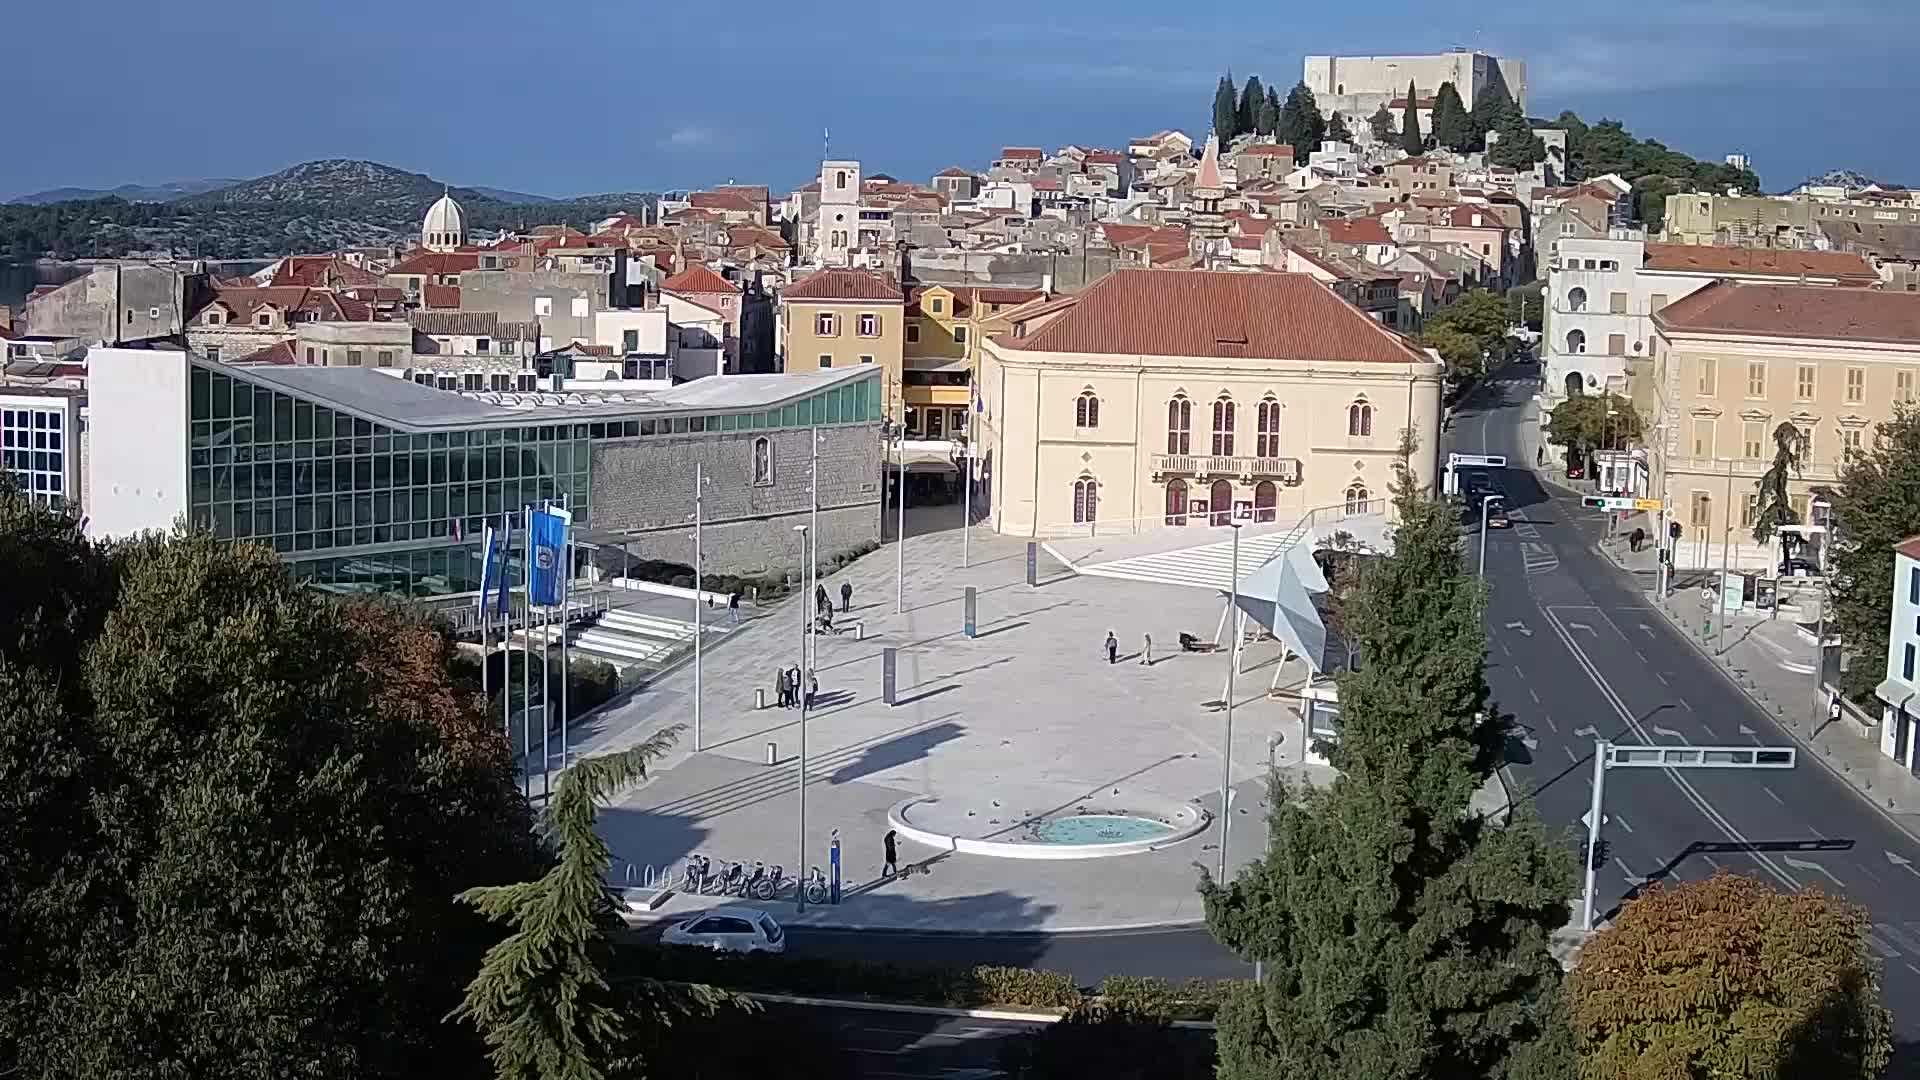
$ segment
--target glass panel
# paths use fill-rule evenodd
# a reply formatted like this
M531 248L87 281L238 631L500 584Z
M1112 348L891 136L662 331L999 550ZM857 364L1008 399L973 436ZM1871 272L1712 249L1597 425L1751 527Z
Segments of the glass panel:
M824 395L826 403L825 423L840 423L844 417L842 413L844 394L844 388L836 388Z
M253 415L253 385L234 378L232 389L231 416L236 419L251 419Z
M195 365L191 368L190 385L191 413L193 420L203 420L211 418L212 412L210 381L210 372Z
M232 416L232 392L233 380L224 374L215 373L211 374L211 417L217 419L226 419Z

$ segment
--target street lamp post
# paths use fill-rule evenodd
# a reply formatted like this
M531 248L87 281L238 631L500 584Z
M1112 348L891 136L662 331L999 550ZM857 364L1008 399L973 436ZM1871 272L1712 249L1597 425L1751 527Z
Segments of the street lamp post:
M896 493L898 508L896 536L897 560L896 614L904 614L904 533L906 488L905 429L903 424L898 431Z
M1222 827L1219 866L1219 878L1224 884L1228 874L1228 846L1231 818L1230 796L1234 697L1235 678L1242 635L1238 607L1238 554L1241 524L1229 521L1232 531L1232 559L1229 618L1231 637L1228 653L1229 663L1225 697L1225 726L1220 804Z
M971 489L973 484L973 472L970 430L963 443L963 535L962 564L964 569L970 565Z
M795 894L797 910L805 911L806 841L806 812L807 756L806 725L809 701L805 692L811 673L808 669L809 657L809 641L812 629L812 610L814 603L811 586L812 560L808 545L809 525L794 525L794 529L800 536L800 547L803 560L802 595L799 607L801 615L801 660L799 680L795 690L800 698L801 716L799 729L798 826L798 856L795 876L801 883Z
M1491 495L1484 496L1481 502L1480 540L1478 562L1478 577L1485 578L1486 549L1489 511L1490 504L1494 502L1504 503L1504 498L1499 495Z
M702 705L703 697L703 637L702 528L702 514L704 478L702 463L696 462L694 512L694 632L695 681L693 708L694 732L694 748L697 753L703 749Z

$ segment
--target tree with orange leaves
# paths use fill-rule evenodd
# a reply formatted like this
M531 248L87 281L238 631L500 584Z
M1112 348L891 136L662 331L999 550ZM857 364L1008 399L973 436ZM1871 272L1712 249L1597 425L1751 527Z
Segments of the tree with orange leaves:
M1616 921L1588 940L1569 979L1570 1008L1582 1080L1747 1080L1820 1076L1827 1080L1867 1080L1878 1075L1891 1053L1890 1015L1879 1003L1878 962L1868 953L1869 916L1862 906L1817 891L1779 892L1752 878L1722 872L1705 881L1653 888L1626 906Z

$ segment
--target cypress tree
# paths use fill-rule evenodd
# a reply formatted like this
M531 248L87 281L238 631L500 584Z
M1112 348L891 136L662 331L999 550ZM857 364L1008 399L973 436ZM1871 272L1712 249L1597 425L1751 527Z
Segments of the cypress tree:
M1217 86L1213 110L1213 120L1212 125L1214 133L1224 143L1234 137L1238 132L1238 108L1231 73L1221 77Z
M1432 137L1436 144L1457 152L1465 152L1472 142L1472 122L1465 105L1452 82L1443 82L1436 92L1435 103L1432 113Z
M1275 86L1269 85L1266 89L1266 107L1263 111L1263 115L1270 115L1271 121L1262 130L1261 134L1272 135L1276 134L1282 107L1282 102Z
M1302 81L1292 89L1280 111L1274 133L1279 142L1293 146L1296 162L1304 162L1308 154L1317 149L1325 134L1326 124L1312 92Z
M1409 155L1414 156L1423 153L1425 149L1425 142L1419 121L1417 91L1415 86L1411 81L1408 90L1400 137L1400 148Z
M1241 94L1237 108L1237 134L1246 134L1258 131L1261 108L1265 101L1265 94L1259 77L1255 75L1248 78Z
M1504 726L1492 719L1484 676L1483 593L1464 566L1455 509L1421 491L1404 467L1395 488L1394 551L1357 584L1343 611L1345 631L1362 656L1361 668L1339 676L1338 743L1322 747L1340 774L1328 788L1299 790L1273 780L1268 850L1227 884L1202 876L1207 919L1213 935L1248 961L1264 961L1263 983L1239 994L1219 1013L1218 1040L1220 1080L1337 1076L1368 1080L1426 1080L1433 1077L1511 1077L1565 1031L1554 1023L1562 972L1549 951L1549 936L1568 921L1573 879L1570 853L1550 843L1525 802L1501 825L1470 811L1470 800L1497 768Z

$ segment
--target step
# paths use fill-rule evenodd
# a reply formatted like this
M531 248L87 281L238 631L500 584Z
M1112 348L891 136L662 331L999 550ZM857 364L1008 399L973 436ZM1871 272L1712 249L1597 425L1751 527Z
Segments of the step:
M571 643L573 647L625 657L635 661L649 660L671 651L674 644L628 637L591 630L574 637Z
M655 638L678 640L692 636L693 625L689 622L621 610L610 610L602 615L597 624L599 628Z

